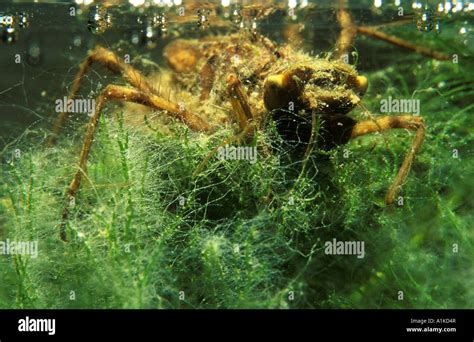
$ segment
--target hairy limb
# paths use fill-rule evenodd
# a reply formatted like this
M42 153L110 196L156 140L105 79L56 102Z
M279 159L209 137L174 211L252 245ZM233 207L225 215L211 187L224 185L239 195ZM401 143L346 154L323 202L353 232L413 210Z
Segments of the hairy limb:
M216 54L212 56L208 58L208 59L200 71L201 83L201 89L200 100L203 101L208 99L211 91L214 84L216 70L215 69L215 65L217 58Z
M407 41L391 35L382 32L370 27L357 27L357 33L358 33L381 40L385 41L392 44L415 52L428 57L438 60L449 60L450 56L440 52L421 46L413 44Z
M282 50L277 48L273 42L268 38L262 34L257 32L258 31L252 31L250 34L252 39L255 41L259 41L266 49L274 55L276 59L282 58L286 58L285 54Z
M188 125L192 130L199 131L211 131L212 129L205 121L198 116L187 111L181 109L176 104L169 102L154 94L147 94L135 89L114 85L108 85L96 99L96 105L94 113L89 122L80 155L77 171L66 192L66 197L67 203L63 211L60 232L60 236L63 241L66 241L66 222L69 215L69 203L74 203L78 191L81 183L82 177L86 172L88 159L95 133L96 128L106 102L110 100L132 102L144 105L154 109L167 111L171 116L176 118Z
M121 73L125 80L134 87L146 93L155 93L154 89L150 86L142 74L131 66L121 60L116 54L109 50L100 46L96 46L93 50L91 50L85 60L81 64L72 84L68 99L74 99L76 96L82 82L83 77L88 73L93 63L97 63L106 67L110 70L117 73ZM54 145L56 139L68 116L68 113L64 112L59 114L53 126L51 134L47 142L47 146L51 146Z
M353 128L351 138L355 138L364 135L391 129L408 129L416 132L416 134L410 149L406 155L402 164L396 176L385 197L385 203L391 206L401 187L405 181L415 157L421 146L425 133L425 125L423 120L421 117L408 115L402 115L400 116L388 116L379 118L372 120L363 121L356 124Z
M341 27L341 31L339 35L338 39L336 43L335 54L335 58L338 59L342 58L343 56L347 54L354 40L357 33L357 29L353 22L349 12L342 7L342 1L340 1L340 8L337 14L337 19Z
M245 130L247 126L250 121L254 120L254 116L251 109L249 105L247 96L241 82L235 74L230 74L227 79L227 88L233 110L238 120L241 131Z
M389 34L379 31L374 27L358 26L354 23L348 11L344 7L344 0L339 0L339 9L337 15L337 19L341 27L341 31L335 47L335 57L338 59L347 54L357 34L361 34L384 41L402 48L410 50L425 56L439 60L447 60L451 57L443 53L421 46L413 44L407 41Z
M209 161L211 157L217 153L220 148L228 144L235 142L239 143L243 139L248 139L254 135L256 130L254 116L249 105L248 100L241 82L235 74L230 74L227 79L227 88L234 114L239 124L240 130L239 134L230 137L226 139L219 145L209 152L202 162L201 162L193 173L192 178L196 178L198 174L202 171Z

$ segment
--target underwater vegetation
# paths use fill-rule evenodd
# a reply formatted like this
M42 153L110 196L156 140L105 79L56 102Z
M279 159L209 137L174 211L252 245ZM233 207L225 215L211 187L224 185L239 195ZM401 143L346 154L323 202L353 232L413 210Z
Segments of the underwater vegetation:
M358 73L368 78L369 86L362 100L364 107L355 107L349 115L358 120L367 120L368 111L376 117L396 112L397 99L414 99L426 125L426 136L400 192L390 207L383 200L415 135L399 129L368 135L330 149L315 147L301 154L278 132L278 120L271 120L252 136L250 160L241 160L222 144L236 134L234 123L209 134L196 133L177 120L152 121L156 111L141 121L130 122L130 115L141 111L134 106L106 106L99 120L82 185L69 209L66 222L67 243L59 235L67 188L76 170L88 118L80 118L67 125L53 147L45 148L54 118L28 128L21 135L5 144L1 153L0 210L0 308L472 308L474 304L474 153L473 111L474 85L473 33L459 35L461 28L472 26L472 15L448 21L441 35L417 30L415 26L396 25L383 31L449 55L449 61L434 60L367 37L358 38L351 60ZM148 75L166 67L165 61L157 61L160 67L135 60L131 64ZM34 254L13 253L12 244L22 241L36 242ZM317 37L304 28L300 50L310 52L316 44ZM267 33L277 44L283 44L279 34ZM97 74L103 86L107 80ZM79 66L80 58L71 67Z

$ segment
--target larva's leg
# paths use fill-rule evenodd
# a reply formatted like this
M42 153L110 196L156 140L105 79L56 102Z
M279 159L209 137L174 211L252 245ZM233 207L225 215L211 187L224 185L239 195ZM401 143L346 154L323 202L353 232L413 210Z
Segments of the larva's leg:
M407 41L392 35L390 35L378 30L374 27L362 26L358 26L354 23L348 10L344 9L344 0L339 0L339 9L337 15L337 19L341 27L341 31L335 47L335 58L339 59L348 53L358 33L364 35L384 41L402 48L404 48L434 59L441 60L447 60L451 57L445 54L420 45L416 45Z
M415 52L428 57L439 60L449 60L450 56L440 52L430 49L426 47L414 44L400 38L385 33L377 30L374 28L361 26L356 28L358 33L387 42L392 44Z
M341 31L335 46L335 53L334 58L339 59L348 54L349 50L352 45L357 33L357 30L348 11L342 7L342 1L340 1L340 8L337 14L337 19L341 27Z
M193 173L192 177L195 178L202 171L209 161L211 157L215 155L221 147L223 147L228 144L235 142L239 143L241 140L245 140L251 138L255 134L256 124L254 116L248 102L247 96L241 82L235 74L230 74L227 79L227 87L228 93L234 114L239 124L240 130L239 134L230 137L226 139L219 145L209 152L202 162L201 162Z
M79 69L73 81L68 98L69 99L74 99L77 95L83 78L89 71L93 63L97 63L106 67L110 70L117 73L121 73L125 80L130 84L141 91L147 93L155 93L154 89L153 89L142 74L134 68L121 60L114 52L100 46L96 46L88 55L80 65ZM51 134L47 141L47 146L51 146L54 145L56 139L68 116L68 113L64 112L57 117L53 126Z
M209 57L204 65L200 71L201 84L201 88L200 101L204 101L208 99L211 91L214 84L215 78L215 64L217 59L216 55L212 55L214 56Z
M137 89L114 85L108 85L100 94L97 98L95 110L88 124L86 134L84 138L76 173L66 192L66 204L63 211L60 232L60 236L63 241L66 241L66 223L69 215L70 203L75 203L75 199L80 186L83 175L86 174L87 164L95 133L96 128L106 102L111 100L132 102L144 105L157 110L163 110L173 117L178 119L195 131L212 131L212 128L202 119L198 116L185 110L181 110L179 106L171 102L169 102L156 95L144 93Z
M235 115L239 123L240 129L242 131L246 130L249 123L254 120L254 115L250 107L247 96L241 82L235 74L230 74L227 79L227 88L231 104Z
M385 130L394 129L408 129L416 132L416 134L409 151L406 155L402 164L396 176L385 197L385 203L391 206L401 187L405 181L415 157L421 146L425 133L425 125L423 120L421 117L408 115L402 115L400 116L387 116L375 119L376 120L368 120L357 123L353 128L351 138L355 138L364 135Z

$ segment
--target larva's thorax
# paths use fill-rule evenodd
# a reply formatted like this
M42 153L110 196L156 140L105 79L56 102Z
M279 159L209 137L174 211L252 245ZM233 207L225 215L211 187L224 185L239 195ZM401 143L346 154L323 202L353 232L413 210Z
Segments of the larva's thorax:
M340 61L334 61L315 57L293 49L289 45L278 50L258 39L252 39L244 35L232 35L228 36L214 36L201 39L178 39L171 42L165 49L164 55L173 74L172 78L178 86L199 100L201 104L208 103L231 110L227 92L226 82L228 74L235 74L240 80L247 94L249 104L257 118L261 118L276 110L315 110L319 115L345 114L351 111L367 88L367 81L365 77L359 76L353 67Z

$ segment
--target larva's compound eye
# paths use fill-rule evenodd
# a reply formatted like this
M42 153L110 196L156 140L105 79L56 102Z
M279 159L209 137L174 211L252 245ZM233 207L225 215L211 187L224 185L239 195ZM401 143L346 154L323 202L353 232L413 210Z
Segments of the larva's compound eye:
M287 109L290 103L294 104L300 102L302 91L305 85L301 81L290 72L268 76L264 84L264 89L263 98L266 109L270 111L277 109Z
M364 95L366 93L368 86L368 79L364 76L356 76L354 79L353 88L358 94L360 96Z
M264 92L263 97L265 106L269 111L280 108L284 105L281 99L281 94L284 94L284 84L282 79L284 75L271 75L265 80L264 87Z

